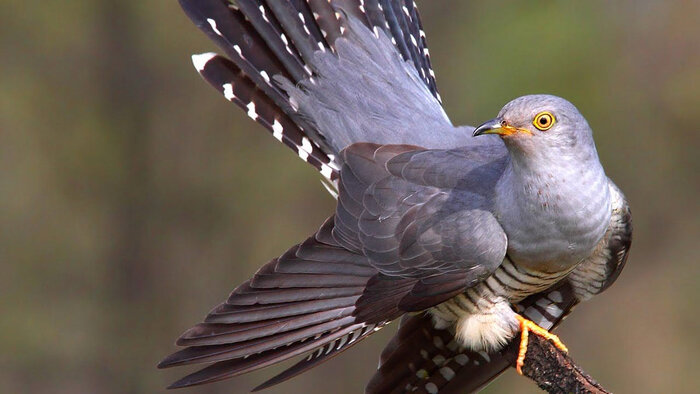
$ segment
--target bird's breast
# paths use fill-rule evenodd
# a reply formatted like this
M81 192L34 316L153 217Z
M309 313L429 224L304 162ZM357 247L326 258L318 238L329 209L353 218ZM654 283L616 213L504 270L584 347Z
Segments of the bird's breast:
M495 214L508 237L508 253L515 264L541 272L557 272L564 271L574 266L592 253L595 247L606 231L611 213L608 180L604 173L591 171L568 176L554 176L550 174L534 174L532 179L520 179L502 187L496 198Z

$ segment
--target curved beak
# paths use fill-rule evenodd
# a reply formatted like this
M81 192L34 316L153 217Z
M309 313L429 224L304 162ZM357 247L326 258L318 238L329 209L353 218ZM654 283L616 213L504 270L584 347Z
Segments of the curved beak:
M502 122L502 118L495 118L490 120L483 123L476 128L473 133L473 136L477 136L485 134L501 134Z
M518 128L508 125L506 121L502 118L498 117L483 123L474 130L473 135L474 136L489 134L495 134L503 136L511 135L518 132L522 132L527 134L531 133L527 130Z

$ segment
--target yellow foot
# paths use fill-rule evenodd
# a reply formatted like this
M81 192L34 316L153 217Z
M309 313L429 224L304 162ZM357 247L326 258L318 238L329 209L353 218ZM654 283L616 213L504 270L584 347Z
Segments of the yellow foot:
M522 375L522 368L523 367L528 345L528 337L530 331L544 338L552 341L556 347L565 352L569 352L567 348L556 335L552 334L535 323L519 315L515 315L520 324L521 334L521 339L518 357L516 363L516 369L518 373Z

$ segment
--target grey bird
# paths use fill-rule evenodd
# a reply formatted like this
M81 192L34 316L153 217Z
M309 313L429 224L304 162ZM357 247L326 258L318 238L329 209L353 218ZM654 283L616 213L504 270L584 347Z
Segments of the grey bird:
M578 304L609 287L624 267L631 240L631 216L625 197L606 175L600 163L588 123L572 103L551 95L522 96L505 105L495 118L477 127L453 126L442 108L417 10L412 1L275 1L179 0L188 17L224 50L226 57L210 53L192 56L196 69L213 86L321 173L330 192L338 199L337 208L316 233L267 264L208 314L205 321L184 332L176 344L187 347L163 359L160 368L202 362L212 364L174 383L171 387L183 387L226 379L305 354L299 362L255 389L261 389L285 381L337 355L403 315L401 328L381 356L379 369L365 390L371 393L403 391L445 392L478 390L510 366L500 350L520 331L529 330L560 342L549 332Z

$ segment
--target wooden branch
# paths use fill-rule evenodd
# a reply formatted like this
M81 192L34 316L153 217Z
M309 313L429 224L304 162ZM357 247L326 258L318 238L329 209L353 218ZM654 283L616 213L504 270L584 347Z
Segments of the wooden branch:
M574 362L568 354L560 350L550 341L530 333L525 361L522 369L523 375L531 379L542 389L550 393L580 393L611 394L606 390L578 366ZM515 366L521 335L517 335L506 348L507 356L512 366Z

